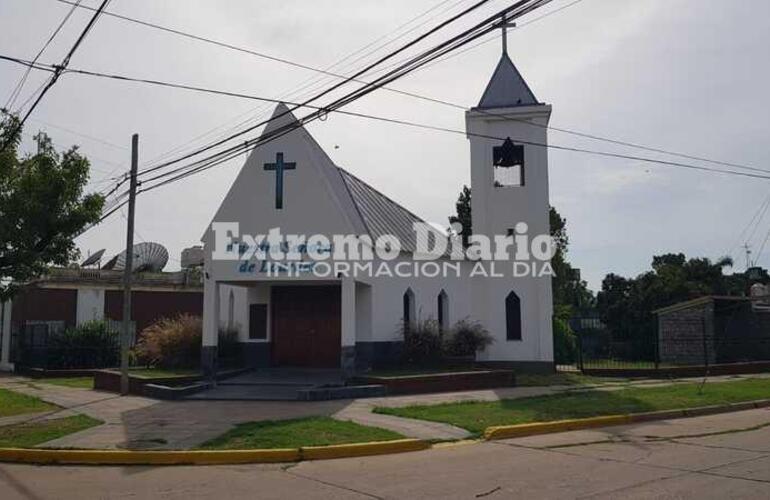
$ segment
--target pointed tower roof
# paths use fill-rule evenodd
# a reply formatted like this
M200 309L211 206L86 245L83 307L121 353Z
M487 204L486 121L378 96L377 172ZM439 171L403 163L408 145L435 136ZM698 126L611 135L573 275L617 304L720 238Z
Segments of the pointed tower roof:
M479 103L478 108L502 108L540 104L530 88L505 51L504 52L493 74Z

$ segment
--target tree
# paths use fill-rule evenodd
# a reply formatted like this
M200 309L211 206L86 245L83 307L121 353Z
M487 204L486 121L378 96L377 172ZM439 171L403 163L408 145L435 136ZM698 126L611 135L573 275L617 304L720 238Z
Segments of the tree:
M681 302L709 295L735 294L736 290L733 279L723 274L723 269L733 265L732 259L726 257L714 262L706 258L693 258L688 260L683 253L654 256L652 262L652 270L633 278L626 278L609 273L603 281L602 288L597 297L597 305L602 321L608 326L614 338L636 340L647 338L654 333L654 310Z
M583 313L592 308L594 304L594 298L585 281L581 280L579 271L571 266L566 257L569 241L566 229L566 219L562 217L555 208L551 207L549 212L550 226L550 233L555 243L555 254L551 261L555 274L553 281L553 296L555 315L566 321L576 313ZM468 244L468 238L472 233L471 189L464 185L456 203L456 215L449 216L450 223L460 222L463 227L462 236L464 247Z
M566 230L566 221L553 206L549 209L550 233L555 245L555 250L551 263L555 273L552 284L554 308L558 316L569 318L576 314L584 314L594 307L594 298L585 281L581 279L579 270L574 268L567 259L569 240Z
M83 194L89 178L89 161L74 147L60 154L55 151L49 138L43 133L37 134L38 149L36 153L19 156L18 148L22 130L15 130L18 123L17 117L4 114L0 123L0 143L7 144L0 156L0 299L5 300L12 297L19 284L39 276L50 265L65 266L79 255L73 240L86 226L98 222L105 200L100 194Z
M456 203L456 215L450 216L449 219L450 224L460 223L462 226L462 230L460 233L464 247L468 247L468 239L472 233L471 195L471 189L466 185L464 185Z

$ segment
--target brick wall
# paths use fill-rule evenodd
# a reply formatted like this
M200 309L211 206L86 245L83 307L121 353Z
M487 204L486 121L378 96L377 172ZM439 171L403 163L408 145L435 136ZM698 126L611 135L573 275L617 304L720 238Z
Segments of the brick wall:
M75 326L77 311L77 289L48 289L32 287L25 287L14 299L12 305L12 323L17 330L22 328L27 321L63 321L66 326Z
M164 317L175 317L180 314L185 313L197 316L202 316L203 306L203 293L199 291L192 292L184 291L133 291L132 296L132 318L136 323L136 329L137 333ZM105 294L105 317L119 321L123 319L123 291L109 290Z
M713 343L714 333L714 304L710 302L674 311L659 314L658 321L658 338L659 358L660 364L685 365L703 365L707 358L710 365L716 361L716 355ZM704 346L704 334L707 339Z

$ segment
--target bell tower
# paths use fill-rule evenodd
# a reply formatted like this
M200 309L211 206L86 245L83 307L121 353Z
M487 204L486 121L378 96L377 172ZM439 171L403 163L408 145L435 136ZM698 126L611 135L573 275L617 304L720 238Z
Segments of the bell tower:
M471 149L472 232L493 238L497 235L512 235L526 231L529 238L549 233L549 199L548 176L547 131L552 106L539 102L509 56L504 42L501 58L477 106L466 111L466 130ZM550 277L512 276L513 262L500 262L496 264L505 268L506 278L488 278L477 282L474 309L479 318L495 336L496 342L482 354L490 361L509 360L540 363L553 361L552 325L552 294Z

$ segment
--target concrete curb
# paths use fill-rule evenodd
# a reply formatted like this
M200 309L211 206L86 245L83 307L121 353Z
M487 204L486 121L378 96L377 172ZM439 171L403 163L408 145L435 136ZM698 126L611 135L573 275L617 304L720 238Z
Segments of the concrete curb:
M496 426L488 427L484 433L485 440L493 440L528 436L540 434L555 433L576 430L591 428L626 424L631 422L630 415L613 415L609 416L595 417L583 419L574 419L549 422L524 424L505 426Z
M403 439L390 441L282 449L173 451L86 450L28 449L0 448L0 462L41 464L94 465L212 465L297 462L304 460L324 460L400 453L424 450L433 447L430 442L418 439ZM770 399L715 406L624 415L616 415L517 425L488 427L484 433L484 440L493 440L528 436L667 419L683 418L770 407Z
M431 442L415 439L405 439L393 441L362 443L313 447L304 447L300 449L301 459L306 460L319 460L354 457L389 454L425 450L431 447Z
M43 464L92 465L211 465L296 462L304 460L319 460L389 454L423 450L431 447L430 442L414 439L401 440L285 449L172 451L87 450L24 449L0 448L0 462Z
M484 433L484 440L490 440L523 437L535 435L570 431L660 420L702 416L770 407L770 399L694 408L623 415L615 415L537 423L488 427Z
M145 451L111 450L64 450L42 449L0 449L0 462L10 462L44 464L98 465L206 465L229 464L294 462L300 459L299 449L243 450L209 451Z

